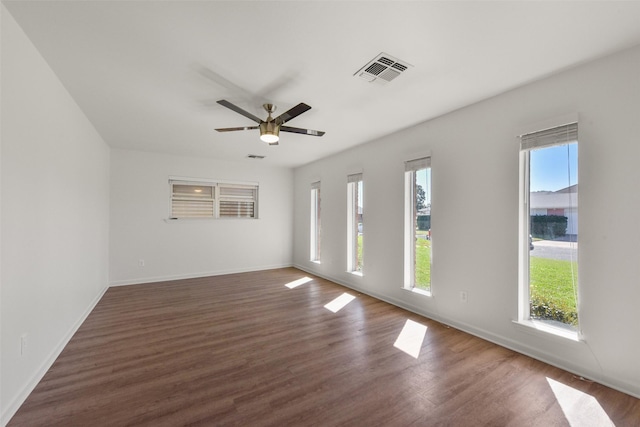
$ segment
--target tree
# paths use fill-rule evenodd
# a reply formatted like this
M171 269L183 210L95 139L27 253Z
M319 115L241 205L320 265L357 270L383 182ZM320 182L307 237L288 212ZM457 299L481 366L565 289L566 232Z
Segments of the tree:
M416 209L419 210L426 208L425 201L426 197L425 192L421 185L418 184L416 187Z

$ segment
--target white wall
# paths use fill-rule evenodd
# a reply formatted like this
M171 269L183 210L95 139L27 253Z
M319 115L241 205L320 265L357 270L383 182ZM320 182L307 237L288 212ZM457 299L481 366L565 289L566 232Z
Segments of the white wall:
M1 90L2 128L1 189L2 201L1 224L1 390L2 424L6 423L49 366L108 284L109 149L57 78L4 7L1 5L2 57ZM27 333L28 344L25 355L20 356L20 336Z
M294 265L431 317L640 397L640 342L638 328L640 225L640 193L636 189L640 174L640 47L567 71L331 157L299 168L295 170ZM581 326L585 340L579 343L518 327L513 322L517 317L518 260L518 132L523 126L572 113L579 113L580 199L579 297ZM431 153L432 157L432 227L433 245L432 298L403 290L403 161ZM364 276L360 278L346 272L346 174L363 170L365 199ZM322 257L320 265L309 262L310 183L319 179L322 183ZM478 216L477 206L492 206L484 217ZM459 291L468 291L468 303L459 302Z
M112 284L127 284L292 266L293 173L291 169L260 166L259 160L233 162L113 149L111 160L111 216L110 279ZM201 219L169 221L169 187L168 180L170 176L201 178L235 182L259 182L259 219L223 219L213 220ZM140 259L144 260L144 267L139 266Z

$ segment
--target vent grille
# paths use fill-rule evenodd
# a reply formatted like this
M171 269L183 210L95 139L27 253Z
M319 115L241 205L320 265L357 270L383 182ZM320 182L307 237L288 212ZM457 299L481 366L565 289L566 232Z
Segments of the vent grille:
M400 72L394 70L390 68L389 68L379 75L379 78L383 79L387 81L390 81L394 79L400 75Z
M374 63L367 67L364 71L374 75L378 75L382 72L388 68L388 67L378 63Z
M383 52L356 72L354 75L369 82L376 82L385 84L395 79L408 69L411 65Z
M391 59L385 57L381 57L377 60L380 62L388 66L392 66L393 65L395 61Z
M401 71L405 71L408 67L402 64L398 63L394 63L391 67Z

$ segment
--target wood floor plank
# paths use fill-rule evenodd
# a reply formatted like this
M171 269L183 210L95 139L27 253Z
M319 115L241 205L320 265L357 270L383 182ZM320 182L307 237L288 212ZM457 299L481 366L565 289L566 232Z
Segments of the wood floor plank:
M640 424L640 400L595 383L581 381L569 373L462 332L292 268L110 288L10 422L8 426L180 426L184 425L293 426L373 425L396 426L415 425L436 426L534 426L597 425L636 426ZM407 319L427 327L417 359L394 345ZM345 292L356 298L334 314L324 306ZM565 388L573 396L572 407L554 393L553 387ZM285 286L306 276L310 281L292 288Z

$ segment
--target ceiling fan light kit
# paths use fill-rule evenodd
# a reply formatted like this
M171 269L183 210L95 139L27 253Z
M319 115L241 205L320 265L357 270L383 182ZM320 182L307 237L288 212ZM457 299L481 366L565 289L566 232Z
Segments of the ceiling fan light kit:
M263 104L263 108L267 111L268 115L266 122L261 122L259 126L260 132L260 139L264 142L270 145L276 145L279 141L279 136L280 126L275 123L271 115L277 108L272 104Z
M275 123L271 122L264 122L259 125L260 131L260 139L264 142L268 143L271 145L279 141L279 126L275 125Z
M276 106L272 104L264 104L263 107L268 114L267 120L263 120L226 100L219 100L217 103L238 113L258 123L258 126L226 128L219 128L215 131L222 132L259 129L260 133L260 139L264 142L270 145L279 145L279 131L316 136L323 136L325 132L315 130L291 127L282 125L312 108L308 104L301 103L275 118L270 115L276 110Z

